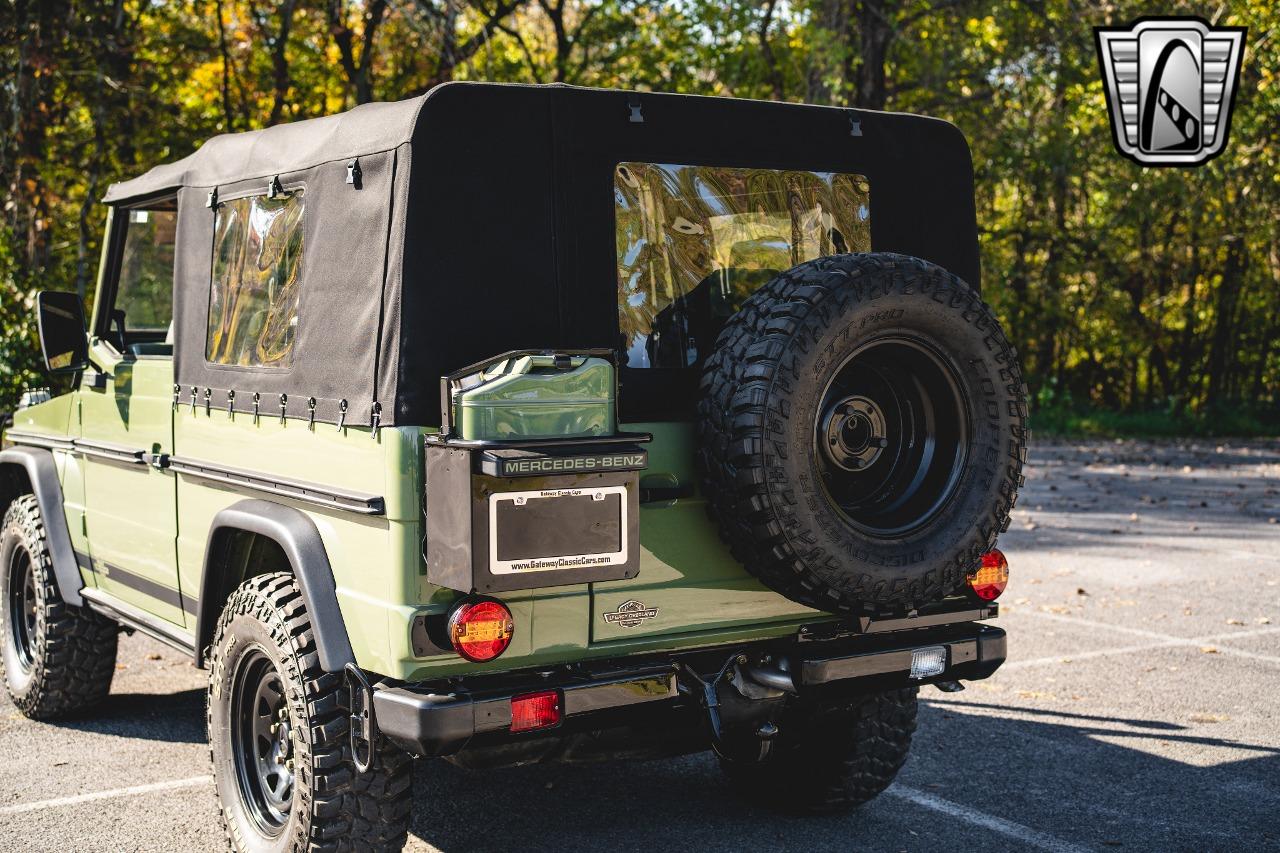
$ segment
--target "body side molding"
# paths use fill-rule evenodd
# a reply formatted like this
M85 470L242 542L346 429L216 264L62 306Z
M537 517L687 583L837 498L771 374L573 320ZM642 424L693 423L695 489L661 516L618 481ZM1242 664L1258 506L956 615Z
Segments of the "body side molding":
M31 447L11 447L0 451L0 466L18 465L24 469L41 510L60 594L66 603L75 606L84 606L80 591L83 587L83 581L72 546L66 520L61 487L52 453L47 449Z
M196 622L195 648L196 666L203 666L202 651L212 641L214 628L219 614L214 608L220 606L214 568L218 563L220 550L230 543L230 533L240 531L258 534L276 542L288 558L311 619L321 665L328 672L341 672L347 663L354 662L354 655L336 596L336 586L328 557L318 530L312 520L298 509L259 499L245 499L221 510L213 519L207 541Z

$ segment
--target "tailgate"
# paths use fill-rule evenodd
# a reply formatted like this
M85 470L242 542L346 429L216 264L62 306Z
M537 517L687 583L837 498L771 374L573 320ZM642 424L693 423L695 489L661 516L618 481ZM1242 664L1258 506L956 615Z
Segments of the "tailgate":
M810 618L818 613L764 587L737 562L720 539L701 497L689 497L662 503L641 504L639 525L640 567L636 578L592 584L591 640L592 644L668 635L674 636ZM693 482L694 439L691 423L645 423L627 427L653 433L654 441L648 445L650 463L641 480L642 494L647 481L684 484Z

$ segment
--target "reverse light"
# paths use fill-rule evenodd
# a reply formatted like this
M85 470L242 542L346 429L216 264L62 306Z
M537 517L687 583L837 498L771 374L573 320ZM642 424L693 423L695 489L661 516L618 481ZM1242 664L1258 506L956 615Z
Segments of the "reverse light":
M461 657L473 662L484 662L492 660L501 655L510 644L514 631L512 614L507 607L498 601L489 600L465 601L453 611L448 623L449 637L454 649Z
M561 721L562 713L559 691L552 690L513 697L511 701L511 732L523 732L555 726Z
M931 646L913 649L910 671L910 677L914 679L921 679L938 675L945 671L947 658L947 651L945 646Z
M967 575L966 581L973 593L980 599L986 601L993 601L1001 595L1006 588L1009 576L1009 565L1005 556L999 549L994 549L982 555L979 569Z

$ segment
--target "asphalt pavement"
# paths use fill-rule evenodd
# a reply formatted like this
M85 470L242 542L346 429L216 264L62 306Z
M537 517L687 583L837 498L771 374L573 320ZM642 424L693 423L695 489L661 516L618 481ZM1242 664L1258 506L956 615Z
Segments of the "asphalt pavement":
M1210 441L1195 443L1039 443L1033 448L1028 479L1011 529L1001 540L1013 573L999 623L1009 632L1009 663L991 678L954 695L923 689L919 731L900 780L876 801L849 815L826 818L785 817L744 805L727 793L714 762L705 754L672 761L466 772L441 761L418 761L410 850L836 850L847 851L1086 850L1280 851L1280 444ZM178 653L137 635L123 640L112 696L94 716L64 723L31 723L0 698L0 850L212 850L222 848L203 729L203 675Z

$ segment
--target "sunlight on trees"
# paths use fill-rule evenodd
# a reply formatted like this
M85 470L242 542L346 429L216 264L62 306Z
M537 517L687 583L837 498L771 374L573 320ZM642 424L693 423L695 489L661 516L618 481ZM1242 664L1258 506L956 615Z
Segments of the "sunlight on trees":
M0 10L5 70L0 128L4 231L0 236L0 409L10 405L25 384L40 384L30 302L36 289L74 289L92 295L104 211L97 202L110 182L187 154L209 136L333 113L362 102L410 97L450 79L474 79L625 87L921 112L952 120L970 139L976 173L985 297L996 306L1025 361L1039 424L1054 426L1082 411L1139 412L1184 429L1280 431L1280 147L1279 41L1273 5L1264 0L1230 4L1215 22L1250 26L1230 141L1225 154L1200 169L1142 169L1113 152L1091 26L1127 22L1148 10L1141 4L1052 1L1031 4L965 0L784 0L730 4L705 0L191 0L187 2L16 0Z

